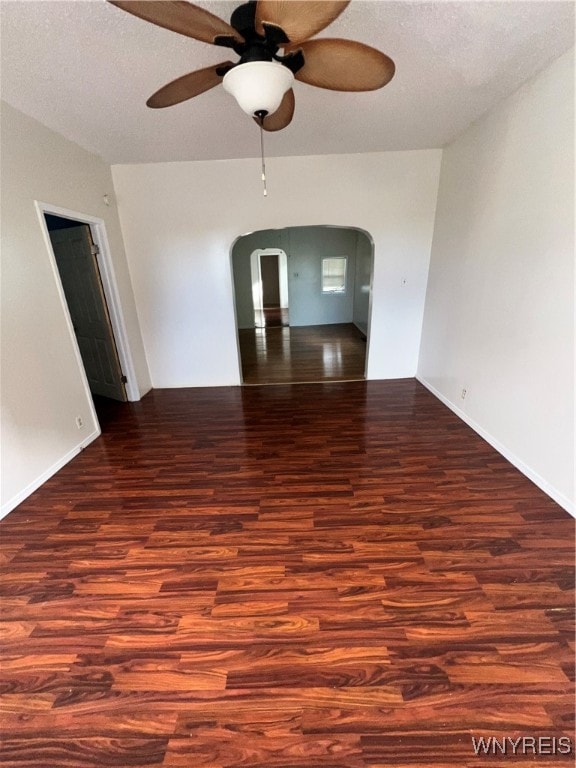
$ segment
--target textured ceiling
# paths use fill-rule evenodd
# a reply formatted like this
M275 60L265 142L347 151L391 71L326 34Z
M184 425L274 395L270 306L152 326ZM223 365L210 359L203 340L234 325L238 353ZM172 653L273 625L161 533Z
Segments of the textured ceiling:
M258 129L220 86L185 103L162 110L151 110L144 105L147 97L165 83L188 72L226 59L228 52L144 22L100 0L0 0L1 94L5 101L110 162L122 163L253 157L259 153ZM440 147L450 141L468 125L574 44L574 3L529 0L442 2L353 0L342 16L318 36L354 38L385 51L396 63L396 76L386 88L370 93L338 93L295 83L296 114L289 128L266 136L267 154L279 156L344 153ZM227 20L236 3L223 0L196 3Z

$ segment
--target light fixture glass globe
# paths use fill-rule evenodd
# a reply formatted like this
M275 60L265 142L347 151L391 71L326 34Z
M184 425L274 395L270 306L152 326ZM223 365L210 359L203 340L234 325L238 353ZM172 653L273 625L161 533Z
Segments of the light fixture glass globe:
M286 66L275 62L255 61L238 65L232 69L224 76L222 84L225 90L233 95L243 111L252 116L259 112L265 112L272 115L278 109L284 95L292 85L294 80L294 75Z

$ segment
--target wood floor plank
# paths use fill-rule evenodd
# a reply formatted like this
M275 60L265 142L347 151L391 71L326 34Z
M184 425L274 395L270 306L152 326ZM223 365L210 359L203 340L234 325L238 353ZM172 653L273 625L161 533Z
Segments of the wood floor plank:
M294 327L275 325L239 330L238 334L244 384L254 385L287 382L349 381L364 379L366 355L366 338L352 323Z
M1 765L19 768L157 767L262 768L435 768L535 764L536 756L474 755L472 736L571 738L574 749L574 521L414 380L257 387L154 391L137 404L98 404L104 434L0 523L0 685ZM540 764L572 765L574 753L541 758Z

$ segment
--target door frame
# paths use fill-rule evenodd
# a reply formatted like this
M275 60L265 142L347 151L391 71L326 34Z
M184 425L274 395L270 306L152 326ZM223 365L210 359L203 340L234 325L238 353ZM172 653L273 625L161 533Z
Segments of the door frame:
M254 311L263 311L263 290L261 266L261 257L268 255L276 255L278 258L278 272L279 284L280 306L283 309L289 309L288 276L288 268L287 255L284 250L277 248L267 248L263 249L255 249L250 256L252 284L252 291L253 307Z
M61 303L63 307L71 339L86 391L93 406L93 400L73 326L44 214L50 214L88 225L94 242L99 252L96 256L101 282L122 372L126 378L125 388L128 401L140 401L140 396L118 289L104 219L39 201L34 202L54 275Z

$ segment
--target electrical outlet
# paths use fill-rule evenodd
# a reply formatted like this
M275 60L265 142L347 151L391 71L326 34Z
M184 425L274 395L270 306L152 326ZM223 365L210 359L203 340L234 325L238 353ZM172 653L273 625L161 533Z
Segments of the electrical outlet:
M465 399L467 395L467 389L465 388L464 387L461 391L461 399Z
M84 425L84 422L81 416L77 416L75 421L78 429L83 429Z

